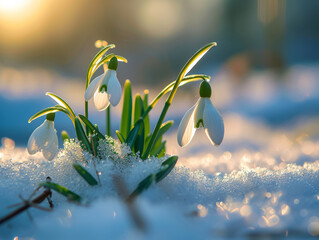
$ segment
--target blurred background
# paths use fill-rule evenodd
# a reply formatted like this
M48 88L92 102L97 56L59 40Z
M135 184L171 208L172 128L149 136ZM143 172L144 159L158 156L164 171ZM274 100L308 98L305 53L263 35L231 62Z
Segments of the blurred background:
M190 73L202 73L212 76L213 98L214 104L222 113L226 122L226 141L228 129L241 129L243 119L259 122L272 129L295 129L297 125L306 128L308 133L318 136L319 96L319 67L319 1L315 0L302 1L292 0L135 0L128 1L78 0L0 0L0 136L3 145L7 138L13 139L16 145L25 147L31 132L44 120L40 119L28 124L26 120L41 109L55 104L50 98L43 95L48 91L56 93L64 99L79 113L85 112L83 98L86 72L89 63L98 50L94 45L96 40L102 39L117 46L114 52L127 58L128 64L120 63L118 70L118 77L123 87L125 79L132 80L134 93L142 93L145 88L149 89L151 98L162 88L175 79L184 64L192 54L202 46L213 41L219 43L198 64ZM198 83L181 88L167 117L175 120L175 131L185 111L195 103L198 97ZM62 114L57 114L56 127L59 133L65 128L74 136L71 122ZM96 112L91 104L90 113L93 122L103 125L105 113ZM121 105L114 108L113 133L117 128ZM160 106L153 113L154 120L160 110ZM233 121L229 128L228 124Z

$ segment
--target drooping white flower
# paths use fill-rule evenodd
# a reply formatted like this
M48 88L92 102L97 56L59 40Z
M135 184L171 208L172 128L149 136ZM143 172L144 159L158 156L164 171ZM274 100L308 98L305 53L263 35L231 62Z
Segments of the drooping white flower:
M183 147L189 143L193 137L197 128L201 126L204 127L207 136L213 145L220 145L223 139L224 135L224 125L223 120L219 112L215 108L212 103L210 99L211 93L211 89L209 83L203 81L200 87L200 98L196 104L185 113L182 119L178 128L177 136L178 144Z
M34 130L30 137L28 141L27 148L28 152L32 155L36 153L37 152L42 151L43 155L47 160L51 160L55 157L58 152L58 139L56 131L54 127L54 119L55 115L53 112L52 114L48 114L46 119L39 127Z
M116 71L118 62L116 57L113 57L110 61L108 66L108 70L105 71L105 73L97 77L91 82L86 90L85 95L85 100L88 101L94 96L94 104L97 110L100 111L104 110L108 107L110 103L114 106L118 104L121 98L122 89L116 75Z

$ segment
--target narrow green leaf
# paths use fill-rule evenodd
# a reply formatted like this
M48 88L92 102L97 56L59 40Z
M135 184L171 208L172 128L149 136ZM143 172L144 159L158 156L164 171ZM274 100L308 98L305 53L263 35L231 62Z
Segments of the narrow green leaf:
M133 119L134 124L138 121L143 114L144 110L143 105L143 101L140 95L138 94L136 94L134 104L134 121Z
M88 184L93 186L94 185L98 185L98 183L94 177L85 169L80 165L75 163L73 165L74 168L80 175Z
M162 142L163 145L160 146L162 147L157 155L158 158L164 157L166 152L166 141Z
M63 142L68 141L70 141L70 138L68 133L64 130L61 132L61 135Z
M155 179L156 183L157 183L164 179L172 170L174 167L178 159L178 157L176 156L172 156L167 159L161 164L161 167L157 173L154 173L149 175L140 182L137 187L132 193L129 197L129 200L131 200L143 192L143 191L148 189L154 181Z
M143 120L142 118L140 119L136 122L134 126L129 133L127 138L126 141L127 145L132 149L133 147L139 132L143 126Z
M123 143L125 142L125 140L122 134L117 130L116 129L116 133L120 142Z
M150 122L149 115L147 114L144 119L144 127L145 135L145 139L146 141L146 137L150 134ZM148 108L148 99L149 91L147 90L145 90L144 93L143 105L144 111Z
M105 136L99 132L98 128L97 128L84 116L80 114L78 114L78 116L85 125L90 129L93 134L97 134L97 136L101 139L105 139Z
M150 154L152 156L161 157L163 157L158 155L163 152L164 152L165 155L165 147L166 141L162 141L164 142L160 142L160 143L157 147L156 144L154 145L153 149Z
M135 153L139 152L141 154L143 153L144 147L145 134L144 127L144 120L143 123L141 127L137 137L133 146L133 152Z
M124 87L123 102L122 114L121 119L120 129L119 133L122 135L123 139L126 139L128 136L129 132L131 128L132 120L132 93L131 84L129 80L126 80Z
M92 60L88 68L86 80L85 90L86 90L90 82L91 76L93 75L92 72L95 68L96 69L95 65L99 62L107 50L108 51L110 49L115 48L115 46L114 44L110 44L100 50L95 56Z
M173 125L174 121L170 120L171 121L168 121L162 124L161 128L160 129L156 138L155 142L167 132L172 125Z
M154 142L155 142L155 143L150 152L150 155L153 155L156 148L160 147L163 135L166 133L173 124L175 122L171 121L166 121L168 122L163 123L159 130Z
M82 201L82 198L80 196L66 188L62 186L52 182L42 182L38 184L40 185L38 186L42 186L48 188L49 188L56 191L57 192L65 196L69 201L80 202Z
M92 153L91 145L90 144L88 140L82 127L81 123L78 116L77 118L76 116L75 121L75 126L76 134L78 139L82 144L82 146L84 149L85 150L91 153Z
M156 174L151 174L148 176L139 183L137 187L132 193L129 197L129 199L133 199L134 198L143 192L143 191L148 189L154 181L156 177Z
M218 45L217 44L216 42L211 42L213 43L210 43L198 50L188 61L183 68L179 76L179 79L183 79L186 74L187 76L187 74L197 63L209 50L211 48L214 46Z
M137 136L133 144L133 148L132 149L134 153L140 152L142 154L143 152L145 136L144 125L144 121L143 121ZM143 101L140 95L138 94L137 93L135 98L134 105L134 124L141 118L144 112Z
M42 110L32 116L28 121L28 123L29 123L38 118L44 115L46 115L50 113L54 113L59 111L63 112L69 116L70 117L68 110L61 106L57 105L58 106L49 107Z
M178 156L172 156L170 157L162 163L160 171L156 173L156 183L160 182L162 180L171 172L175 165L178 159Z
M47 92L46 95L49 96L54 100L60 105L68 110L73 118L74 120L75 116L75 115L73 111L69 105L61 98L53 93Z

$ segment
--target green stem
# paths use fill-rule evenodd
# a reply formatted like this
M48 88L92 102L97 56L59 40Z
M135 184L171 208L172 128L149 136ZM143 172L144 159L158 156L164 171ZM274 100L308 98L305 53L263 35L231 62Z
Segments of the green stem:
M110 136L111 134L111 110L110 112L111 105L109 105L106 110L106 135Z
M150 152L153 147L154 143L155 145L155 140L159 131L160 128L163 122L167 112L170 106L170 103L168 102L166 102L163 109L159 119L155 128L153 132L152 136L145 152L144 153L141 157L144 160L148 157Z
M85 116L88 120L88 101L85 101ZM86 125L86 133L88 136L89 132L89 129Z

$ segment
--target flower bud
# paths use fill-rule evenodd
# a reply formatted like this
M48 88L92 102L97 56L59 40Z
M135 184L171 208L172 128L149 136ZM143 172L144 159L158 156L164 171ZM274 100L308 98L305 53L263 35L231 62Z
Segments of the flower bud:
M115 56L111 58L108 65L108 69L115 70L117 70L118 65L118 61L116 57Z
M207 81L203 81L200 86L200 91L199 89L200 97L205 98L210 98L211 96L211 89L210 85Z
M46 120L53 121L54 121L55 117L55 113L49 113L48 115L47 113Z

